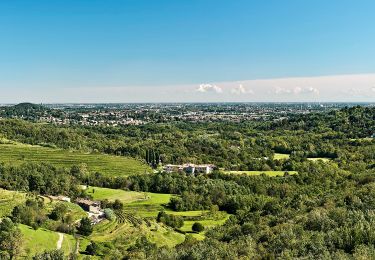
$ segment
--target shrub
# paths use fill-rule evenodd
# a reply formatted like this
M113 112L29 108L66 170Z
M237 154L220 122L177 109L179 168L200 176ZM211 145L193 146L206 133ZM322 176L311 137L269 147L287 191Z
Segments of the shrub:
M198 232L198 233L203 231L204 230L204 226L200 223L199 222L195 222L192 227L192 229L194 232Z

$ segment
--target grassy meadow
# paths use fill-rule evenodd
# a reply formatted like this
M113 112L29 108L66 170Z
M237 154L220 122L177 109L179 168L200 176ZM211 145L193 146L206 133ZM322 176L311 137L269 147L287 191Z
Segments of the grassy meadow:
M285 160L290 158L290 155L289 154L275 153L274 155L274 159L277 160Z
M94 154L43 147L18 143L9 141L10 142L0 142L0 162L10 163L35 162L45 162L60 167L70 167L74 165L86 164L89 172L99 172L103 174L114 176L121 176L135 174L142 174L146 172L151 172L151 169L146 165L140 161L132 158L102 154Z
M26 194L21 192L4 190L5 189L0 189L0 218L10 215L14 207L18 205L23 203L26 199Z
M307 158L307 160L316 162L319 161L328 162L331 160L328 158L321 157L319 158Z
M41 228L35 230L28 226L20 224L19 227L23 235L24 243L24 248L26 248L25 256L32 256L37 253L41 253L47 250L53 250L57 249L57 243L59 239L59 234L56 232L48 230ZM64 237L61 249L63 250L66 255L71 254L69 253L74 252L76 244L74 237L71 235L63 234Z
M223 224L228 219L229 215L223 212L218 212L218 218L211 217L208 210L200 211L187 211L179 212L173 211L165 207L172 196L171 194L165 194L138 192L104 188L94 187L90 187L85 191L95 199L100 200L107 199L111 201L118 199L124 203L124 209L127 214L122 218L126 219L129 218L129 214L140 220L139 224L140 232L159 245L165 245L170 246L183 241L183 235L153 221L149 222L150 227L146 225L141 218L155 219L158 213L163 210L168 214L178 215L185 219L184 225L180 230L184 232L191 233L196 239L204 239L204 232L198 234L193 233L191 227L195 222L199 222L204 225L206 229ZM117 220L109 221L106 220L95 227L94 232L90 239L98 241L104 241L120 237L125 233L130 234L135 231L130 223Z

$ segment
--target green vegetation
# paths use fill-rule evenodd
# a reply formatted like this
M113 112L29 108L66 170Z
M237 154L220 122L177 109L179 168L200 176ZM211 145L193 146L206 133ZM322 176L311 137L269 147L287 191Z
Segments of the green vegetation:
M67 252L73 248L73 238L66 234L77 232L77 225L82 212L65 204L43 201L39 195L67 195L73 198L86 195L105 201L112 217L92 226L86 218L85 229L78 228L83 237L79 249L99 258L132 259L303 259L375 259L374 241L375 213L375 141L362 139L375 133L375 108L354 107L326 113L313 113L306 115L288 115L287 119L280 121L257 120L246 122L207 122L197 123L183 122L155 123L139 126L107 127L63 127L25 123L17 120L0 120L0 132L4 137L28 143L60 147L66 150L16 144L2 144L0 154L8 163L0 165L0 187L25 192L28 200L18 197L11 215L12 221L30 224L33 230L20 226L25 238L26 247L32 252L42 240L46 249L51 250L57 245L55 229L65 234L63 248ZM155 167L159 159L164 163L202 162L213 163L229 172L216 171L207 175L194 175L158 172L147 174L110 173L106 172L90 174L97 165L94 157L83 166L82 159L66 164L70 153L72 157L105 156L116 159L115 154L143 159ZM5 221L1 225L7 235L17 240L17 229ZM113 155L89 154L67 151L71 149L102 152ZM79 188L79 183L90 186L85 195ZM198 227L193 228L194 223L200 223L205 229L199 233ZM49 150L43 156L27 155ZM14 195L4 193L5 202ZM157 223L157 213L165 210ZM1 204L7 213L12 208ZM36 158L36 162L30 162L25 158ZM43 242L42 237L50 238Z
M149 167L138 160L126 157L101 154L94 154L70 151L39 146L29 145L18 143L14 143L10 144L0 144L0 162L11 163L13 164L27 162L42 162L49 163L55 166L69 168L75 165L79 165L83 164L86 165L89 172L98 172L110 176L121 176L133 174L142 174L150 171Z
M307 160L314 161L316 162L317 161L329 162L331 160L328 158L321 158L317 157L319 158L307 158Z
M23 193L15 191L10 191L2 189L0 189L0 218L7 216L9 216L15 206L19 205L25 202L27 196Z
M124 203L130 203L136 201L150 200L151 196L145 193L141 192L130 191L126 191L119 189L102 188L98 187L88 187L86 191L87 194L91 196L95 200L104 200L106 199L110 201L114 201L117 199Z
M135 213L143 217L156 217L159 211L164 210L164 206L168 204L172 196L171 194L166 194L150 193L148 192L143 194L145 199L137 201L127 204L125 204L125 209Z
M23 240L25 251L25 256L32 256L38 253L48 250L48 251L52 250L57 249L57 243L59 239L59 234L56 232L48 230L42 228L35 230L28 226L20 224L19 227L21 231L23 236ZM67 255L75 251L75 241L74 237L70 235L64 234L64 238L61 250L62 249L64 252Z
M277 160L282 160L289 159L290 157L290 155L289 154L275 153L274 155L274 159Z
M284 176L285 174L292 175L297 174L297 171L226 171L225 174L235 174L240 175L255 176L264 174L271 177L280 176Z

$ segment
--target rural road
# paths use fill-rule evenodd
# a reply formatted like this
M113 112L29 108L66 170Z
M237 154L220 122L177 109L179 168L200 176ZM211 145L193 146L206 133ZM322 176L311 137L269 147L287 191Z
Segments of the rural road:
M61 249L64 238L64 235L60 233L59 234L59 240L57 242L57 250Z

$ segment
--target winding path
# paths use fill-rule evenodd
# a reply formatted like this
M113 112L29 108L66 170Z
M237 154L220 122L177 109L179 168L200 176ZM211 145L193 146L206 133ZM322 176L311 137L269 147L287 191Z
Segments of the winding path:
M64 235L62 233L58 233L59 235L59 240L57 242L57 250L61 249L64 238Z

